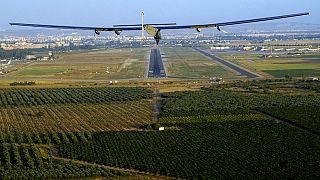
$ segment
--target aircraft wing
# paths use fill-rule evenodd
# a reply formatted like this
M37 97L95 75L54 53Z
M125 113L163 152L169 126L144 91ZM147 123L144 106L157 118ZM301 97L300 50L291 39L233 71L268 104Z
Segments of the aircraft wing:
M206 28L217 27L233 25L242 24L252 23L266 21L281 19L295 17L309 15L309 13L299 13L297 14L292 14L279 16L275 16L262 18L252 19L236 21L227 22L208 24L191 25L179 26L165 26L157 27L155 28L162 29L184 29L193 28L193 29L197 28L201 29L202 28Z
M141 30L141 28L135 27L113 27L109 28L101 27L95 27L77 26L68 26L54 25L36 24L18 23L10 23L11 26L17 26L34 27L48 28L57 29L67 29L84 30L88 30L105 31L114 31L131 30Z

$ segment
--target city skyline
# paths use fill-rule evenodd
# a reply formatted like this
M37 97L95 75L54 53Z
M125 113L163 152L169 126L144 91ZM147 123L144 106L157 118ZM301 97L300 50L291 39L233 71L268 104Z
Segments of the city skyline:
M175 22L179 24L210 23L216 23L225 21L246 19L294 13L307 12L311 12L310 16L277 21L293 22L318 24L317 20L320 18L320 14L317 10L317 7L320 7L320 2L315 0L311 0L307 3L298 0L288 1L290 0L277 1L273 0L258 2L251 0L242 0L238 1L228 0L221 2L214 2L206 0L188 2L180 0L173 1L163 0L157 4L153 1L141 0L133 2L129 2L122 0L112 3L100 0L91 1L90 3L81 1L81 2L72 0L65 2L61 0L53 1L45 1L35 0L31 3L20 0L3 1L0 14L1 18L0 25L0 29L4 29L8 30L15 29L30 29L28 28L22 28L10 27L9 22L17 22L40 23L53 24L72 25L101 26L105 27L120 23L138 23L141 21L140 12L144 11L146 15L146 22L151 23L162 23Z

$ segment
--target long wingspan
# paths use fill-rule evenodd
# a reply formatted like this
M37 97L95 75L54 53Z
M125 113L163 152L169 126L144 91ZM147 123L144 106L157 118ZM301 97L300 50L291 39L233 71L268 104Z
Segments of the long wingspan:
M277 16L262 18L253 19L237 21L226 22L209 24L190 25L178 26L174 25L166 26L157 26L154 28L161 29L178 29L199 28L206 28L222 26L226 26L233 25L250 23L266 21L295 17L309 15L309 13L299 13L297 14L293 14L287 15ZM91 27L71 26L52 25L36 24L16 23L10 23L10 25L15 26L40 27L43 28L68 29L88 30L105 31L124 31L129 30L127 31L134 30L141 30L141 25L136 27L113 27L109 28L101 27Z

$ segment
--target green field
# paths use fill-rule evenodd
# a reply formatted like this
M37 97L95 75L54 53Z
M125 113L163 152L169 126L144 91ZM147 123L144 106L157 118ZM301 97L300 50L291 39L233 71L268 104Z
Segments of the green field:
M44 78L49 77L53 77L58 74L68 73L66 72L70 69L68 67L50 66L47 67L43 66L38 66L34 65L36 66L32 66L25 68L22 69L16 73L15 73L14 77L22 77L26 78L38 77Z
M75 80L79 79L96 80L121 79L136 78L140 78L144 76L145 70L145 56L147 53L147 49L138 48L136 49L121 49L99 50L85 51L81 52L59 53L55 55L58 59L51 61L38 61L22 66L18 66L16 71L14 71L8 75L8 78L13 78L20 79L18 78L40 79L64 79Z
M196 78L207 78L216 77L231 78L236 76L234 73L226 69L222 66L208 59L197 52L196 52L190 48L162 48L161 51L165 56L164 60L168 75L173 77Z
M270 74L275 77L280 78L288 76L289 77L320 77L320 69L288 69L286 70L265 70L263 71L269 74Z
M308 77L319 76L320 62L319 57L320 59L320 54L306 54L298 56L299 55L275 55L275 54L270 57L265 58L263 54L229 54L227 55L219 55L223 58L230 61L240 65L244 67L254 71L267 77L271 75L278 78L282 78L288 75L292 77Z

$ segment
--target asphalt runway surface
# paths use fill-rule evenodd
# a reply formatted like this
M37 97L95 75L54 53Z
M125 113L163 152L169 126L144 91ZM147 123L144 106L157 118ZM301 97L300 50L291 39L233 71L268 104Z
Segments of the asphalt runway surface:
M152 50L151 48L150 60L148 74L148 78L165 78L166 76L166 74L163 63L160 51L158 48L153 48Z
M261 77L260 76L244 68L234 64L230 62L216 56L206 51L202 50L198 48L193 48L193 49L210 58L215 61L216 61L229 68L238 73L239 73L240 76L245 76L250 79L257 78Z

